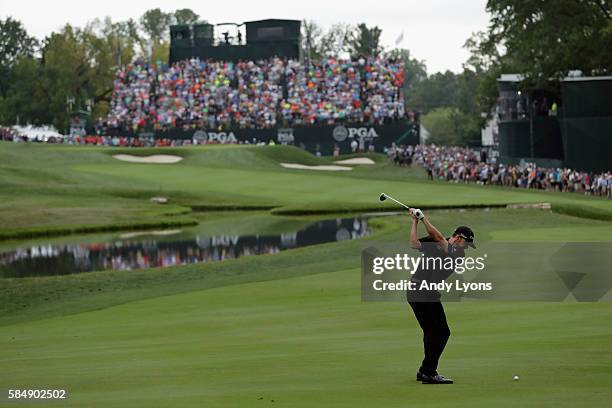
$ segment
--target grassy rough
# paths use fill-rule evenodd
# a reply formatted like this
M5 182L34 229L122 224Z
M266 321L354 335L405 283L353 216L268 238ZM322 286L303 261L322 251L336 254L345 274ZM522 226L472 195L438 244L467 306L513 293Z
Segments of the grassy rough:
M612 212L611 212L604 208L591 207L574 204L556 203L552 206L552 210L557 213L562 214L583 218L596 219L594 220L612 221Z
M187 217L173 218L165 217L155 221L131 222L122 222L110 224L74 225L69 226L35 227L15 229L5 229L0 232L0 240L19 239L25 239L39 237L46 237L64 235L112 231L128 231L158 229L196 225L197 221L193 218Z

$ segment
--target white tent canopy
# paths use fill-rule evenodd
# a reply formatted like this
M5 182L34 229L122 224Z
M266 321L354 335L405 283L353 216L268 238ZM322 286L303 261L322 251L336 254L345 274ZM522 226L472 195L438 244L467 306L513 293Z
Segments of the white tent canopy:
M51 138L59 139L63 139L65 137L57 131L53 126L42 126L38 127L30 125L25 126L14 126L13 128L18 135L23 137L24 136L28 138L28 140L38 140L46 142Z

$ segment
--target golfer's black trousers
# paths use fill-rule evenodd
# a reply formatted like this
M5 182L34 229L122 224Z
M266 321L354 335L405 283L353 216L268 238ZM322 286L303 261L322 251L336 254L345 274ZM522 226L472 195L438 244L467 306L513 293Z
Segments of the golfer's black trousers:
M424 359L420 368L421 372L428 375L436 375L439 359L443 351L450 336L450 330L447 323L444 309L441 302L408 302L411 306L419 324L423 331Z

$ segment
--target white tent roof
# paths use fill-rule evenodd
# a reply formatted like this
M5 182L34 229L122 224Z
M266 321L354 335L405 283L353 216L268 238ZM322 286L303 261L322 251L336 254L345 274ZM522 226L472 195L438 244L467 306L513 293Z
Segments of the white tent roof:
M25 136L30 139L39 138L43 138L45 139L50 137L61 138L65 137L57 131L53 126L44 126L38 127L29 125L27 126L14 126L13 129L20 135Z

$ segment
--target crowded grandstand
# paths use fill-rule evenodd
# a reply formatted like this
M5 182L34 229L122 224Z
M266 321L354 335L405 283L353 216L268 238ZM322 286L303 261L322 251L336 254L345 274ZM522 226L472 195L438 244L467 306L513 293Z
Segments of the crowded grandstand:
M105 128L136 131L149 126L156 130L205 128L212 129L246 128L255 129L271 128L277 126L307 126L345 122L380 124L405 118L403 90L404 76L403 63L398 60L368 57L354 60L327 58L318 63L276 58L236 62L194 58L169 65L140 62L130 64L120 70L115 81L110 113L103 124Z

